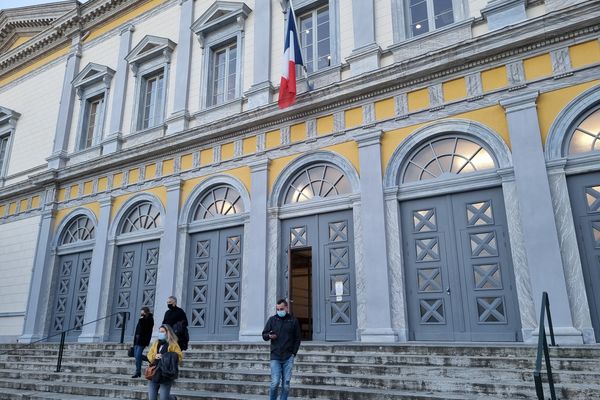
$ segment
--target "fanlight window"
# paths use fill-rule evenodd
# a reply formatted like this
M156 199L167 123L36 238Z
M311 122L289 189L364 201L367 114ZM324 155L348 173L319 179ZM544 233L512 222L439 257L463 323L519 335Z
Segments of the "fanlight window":
M243 203L239 192L230 186L226 185L213 188L206 192L199 202L193 215L193 220L201 220L237 214L244 212Z
M570 155L595 151L600 150L600 109L598 109L583 120L574 131L570 140L568 154Z
M455 136L431 140L419 148L410 158L402 179L402 183L406 183L438 178L444 176L463 174L485 170L492 169L496 167L494 160L488 151L480 145L467 139Z
M325 164L312 165L304 169L293 178L285 197L285 204L298 203L315 199L331 197L349 193L351 193L351 186L347 177L337 168L331 165Z
M143 202L138 204L128 213L124 219L123 225L120 233L122 234L136 232L136 231L154 229L160 227L160 212L151 202Z
M71 221L64 231L64 232L60 241L60 245L65 245L72 244L85 241L93 240L95 237L95 228L93 222L86 216L80 216Z

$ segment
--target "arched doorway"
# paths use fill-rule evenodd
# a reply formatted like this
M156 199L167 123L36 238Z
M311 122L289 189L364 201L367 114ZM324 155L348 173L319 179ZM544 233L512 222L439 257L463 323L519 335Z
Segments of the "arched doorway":
M159 261L160 236L162 232L162 209L153 198L148 199L138 199L125 206L123 212L117 218L116 243L118 247L116 251L114 278L112 287L111 310L110 314L119 313L112 317L109 329L109 340L114 341L119 340L123 324L123 312L127 313L127 322L125 330L125 336L128 340L133 337L136 317L141 307L146 306L153 309L155 304L155 297L156 283Z
M357 315L354 236L354 223L351 198L358 186L356 172L344 159L331 153L319 152L296 160L282 174L275 185L273 199L278 207L280 222L280 263L278 282L280 296L289 298L291 310L300 322L304 340L357 340Z
M52 304L52 317L49 335L57 335L63 331L69 330L66 335L66 341L76 341L81 332L83 323L89 282L92 254L95 238L95 224L89 212L76 211L76 215L66 219L66 223L58 229L59 235L56 249L58 257L57 268L53 285L54 291L54 300ZM59 340L61 336L55 336L50 340Z

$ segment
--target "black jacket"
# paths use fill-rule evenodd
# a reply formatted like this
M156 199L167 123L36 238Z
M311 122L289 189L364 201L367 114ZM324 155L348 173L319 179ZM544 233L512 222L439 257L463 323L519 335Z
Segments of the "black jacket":
M136 326L134 337L134 345L144 346L145 347L149 345L151 340L152 332L154 324L153 314L151 313L143 317L140 317Z
M163 383L170 382L178 378L178 354L174 352L165 352L159 361L156 375L160 375L157 379L157 383Z
M292 355L296 355L300 346L301 340L301 334L300 325L298 321L295 317L288 313L285 317L282 318L276 315L271 316L268 320L262 333L262 336L265 341L270 341L269 334L271 331L277 335L277 339L271 341L270 351L271 353L271 360L285 361Z
M166 324L170 325L173 330L178 338L178 343L182 351L188 349L189 336L187 328L188 326L188 322L187 317L184 310L178 307L173 308L175 309L168 309L165 313L162 324Z

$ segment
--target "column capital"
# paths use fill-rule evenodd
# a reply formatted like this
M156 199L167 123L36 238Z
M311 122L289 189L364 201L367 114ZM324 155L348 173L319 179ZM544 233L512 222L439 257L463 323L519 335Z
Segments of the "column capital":
M266 170L268 170L270 163L271 160L267 158L263 158L265 159L262 159L251 161L247 164L250 168L252 173L253 172L258 172Z
M506 113L515 112L526 109L531 108L535 108L537 99L539 95L539 91L529 91L516 96L511 97L506 99L500 100L500 105L505 109Z
M109 207L111 206L114 199L115 198L111 195L101 197L98 201L99 203L101 208L105 207Z
M180 190L183 181L179 178L168 179L164 184L165 188L166 186L167 191L175 191Z
M354 134L354 139L357 143L359 148L372 145L379 145L381 142L381 138L383 134L382 130L376 129L378 130L374 130L364 131Z
M135 26L132 24L128 24L123 27L122 27L120 31L120 35L122 35L128 33L133 33L135 30Z

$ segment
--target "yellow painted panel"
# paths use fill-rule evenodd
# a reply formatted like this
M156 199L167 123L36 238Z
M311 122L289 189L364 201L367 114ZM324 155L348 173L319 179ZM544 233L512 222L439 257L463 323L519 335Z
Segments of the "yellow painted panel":
M413 132L426 124L419 124L415 125L401 128L396 130L390 131L384 133L381 139L381 150L382 166L382 170L384 175L390 160L394 152L401 142L406 138Z
M277 178L286 166L296 158L300 156L300 154L284 157L271 160L269 166L268 181L269 195L271 195L272 189L275 182Z
M421 110L428 108L430 103L429 100L429 96L428 89L424 88L419 90L408 93L408 108L410 112L414 111Z
M112 188L119 188L122 186L123 182L123 173L120 173L120 172L113 175Z
M162 167L162 176L167 176L173 174L174 170L174 160L172 159L166 159L168 160L163 160Z
M146 180L148 180L152 179L156 177L157 168L156 164L153 163L145 166L145 171L144 175Z
M97 190L98 192L102 192L106 191L108 184L108 178L106 177L102 177L98 179Z
M483 91L487 92L506 87L508 84L508 80L505 66L501 66L499 67L484 71L481 73L482 87Z
M205 149L200 152L200 164L203 165L209 165L213 163L214 161L214 156L213 149Z
M243 149L243 154L245 155L252 154L256 152L257 141L256 136L254 136L243 139L242 145Z
M375 117L377 121L393 118L395 115L395 105L394 98L387 99L375 102Z
M85 183L84 181L83 194L84 195L88 195L92 194L93 190L93 182L91 181L86 181Z
M192 169L193 165L193 154L189 153L191 154L186 154L182 156L181 157L181 170L184 171Z
M85 40L86 43L116 28L130 20L144 13L165 2L167 0L152 0L141 4L140 6L134 8L130 11L125 13L119 14L118 13L119 17L108 22L93 30L90 34Z
M40 207L40 200L41 200L40 196L33 196L32 199L31 203L31 207L32 209L36 209ZM2 215L2 212L0 212L0 215Z
M467 97L467 90L466 83L464 78L460 78L449 81L443 83L442 86L443 94L444 98L444 102L450 102L456 100L463 99Z
M290 139L292 143L297 142L304 141L306 138L306 123L302 123L300 124L292 125L290 128Z
M13 44L12 44L8 50L11 50L17 47L31 39L34 36L22 36L18 38L17 39Z
M537 98L537 110L543 144L545 143L551 127L559 113L565 108L567 104L586 90L596 85L600 84L600 80L595 80L566 88L557 90L551 92L543 93Z
M97 219L99 218L100 208L100 204L97 202L91 202L93 203L82 204L84 205L62 209L61 209L56 212L55 222L53 228L54 232L58 228L66 216L70 213L76 208L84 208L89 210L95 215Z
M360 173L360 168L358 148L358 144L354 141L350 141L326 147L323 148L323 150L335 152L336 153L343 157L351 163L358 173Z
M234 144L232 143L227 143L221 146L221 160L223 161L228 160L233 158L234 154Z
M53 52L41 58L34 62L29 64L23 68L17 70L4 76L0 80L0 86L3 86L23 76L32 71L36 70L49 63L67 54L69 50L69 45L64 46L59 48Z
M14 215L16 213L17 203L15 202L11 202L9 205L8 215Z
M345 127L348 128L353 128L362 125L362 117L363 119L362 111L362 107L358 107L345 111Z
M192 192L197 186L199 184L208 178L214 175L214 174L207 175L198 177L184 181L182 185L181 194L181 198L180 208L188 201ZM232 176L240 181L244 186L248 192L250 192L251 178L251 172L249 167L244 166L244 167L237 168L225 171L219 172L219 175L223 174Z
M569 51L571 62L572 68L577 68L595 63L600 62L600 44L598 40L594 38L594 40L569 47Z
M328 134L333 132L334 126L334 117L331 115L327 116L323 117L317 118L317 135L320 136Z
M281 137L279 129L274 131L271 131L266 133L265 138L265 148L268 149L274 148L279 146L280 144Z
M166 189L163 185L158 187L152 188L145 190L116 197L113 202L113 206L111 210L111 221L113 220L126 201L133 196L142 193L149 193L155 195L160 201L165 208L166 204L166 196L167 198Z
M78 197L79 195L79 185L77 184L70 187L70 199L74 199Z
M20 202L20 208L19 206L20 212L22 212L27 211L28 207L27 208L28 199L22 199Z
M526 59L523 62L526 80L528 81L552 75L552 64L550 55L548 53Z
M4 205L0 205L0 218L4 216L5 210L6 209Z
M139 168L135 168L130 170L129 169L128 180L128 184L133 184L138 183L140 176L140 170Z
M57 193L57 198L58 202L62 202L65 200L66 190L65 188L60 188Z
M456 118L476 121L488 127L499 135L509 147L511 146L507 123L504 110L499 104L473 111L455 115L448 118Z

